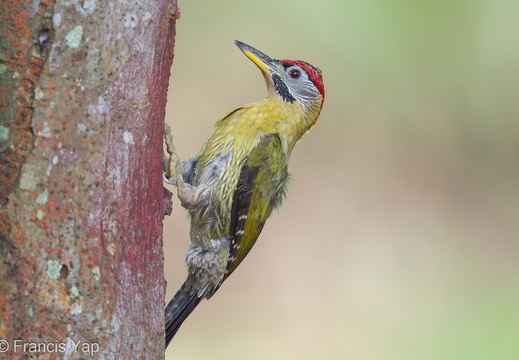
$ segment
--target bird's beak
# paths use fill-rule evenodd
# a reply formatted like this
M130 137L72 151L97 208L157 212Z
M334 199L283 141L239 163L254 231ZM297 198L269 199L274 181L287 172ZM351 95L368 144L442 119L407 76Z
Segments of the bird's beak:
M260 51L242 42L235 40L235 43L242 52L257 65L264 74L270 78L272 78L272 72L277 71L276 64L276 60L272 59Z

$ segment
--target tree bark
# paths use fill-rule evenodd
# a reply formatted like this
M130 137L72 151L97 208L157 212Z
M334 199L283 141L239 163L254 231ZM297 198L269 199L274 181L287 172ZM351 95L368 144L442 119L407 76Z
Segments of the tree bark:
M164 300L165 284L163 267L162 222L165 206L170 199L162 184L163 125L168 82L172 62L176 19L176 0L132 1L5 0L0 2L0 348L1 358L46 358L160 359L164 357Z

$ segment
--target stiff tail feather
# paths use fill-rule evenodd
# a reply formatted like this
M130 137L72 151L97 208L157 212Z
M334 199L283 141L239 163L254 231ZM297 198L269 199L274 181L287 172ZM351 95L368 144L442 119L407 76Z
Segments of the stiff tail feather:
M190 274L182 286L177 292L173 298L168 304L165 310L165 344L166 348L182 324L205 296L201 295L193 286L195 282L194 276Z

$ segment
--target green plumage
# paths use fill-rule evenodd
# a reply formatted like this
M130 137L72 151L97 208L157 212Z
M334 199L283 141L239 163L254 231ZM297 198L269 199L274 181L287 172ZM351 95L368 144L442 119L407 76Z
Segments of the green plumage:
M230 112L218 121L198 155L181 163L181 175L172 175L173 169L171 162L175 157L170 137L166 136L170 160L168 170L171 182L177 185L179 197L183 206L189 213L191 220L191 243L186 255L186 263L189 273L187 280L166 308L166 347L181 325L202 299L211 297L219 288L223 282L240 264L254 245L273 209L279 206L284 198L289 177L288 166L290 155L295 145L315 123L321 109L324 95L322 83L314 84L315 79L323 81L317 69L315 74L307 73L316 69L302 62L272 60L258 51L242 43L237 43L244 53L256 63L264 73L267 82L268 96L264 101L240 107Z
M246 256L255 243L266 221L274 208L280 205L285 194L288 177L288 170L287 157L283 150L281 140L277 134L264 135L244 161L233 198L231 213L230 233L232 234L230 248L230 260L227 265L225 279L231 274Z
M290 104L282 102L275 104L276 99L269 98L263 102L244 106L233 111L217 122L213 131L207 140L198 158L193 184L195 186L208 186L211 190L208 205L211 211L201 211L198 207L191 215L192 243L207 247L209 241L227 236L234 236L233 232L241 230L245 231L239 250L227 268L232 271L243 259L255 242L265 222L270 215L274 206L280 204L282 197L278 195L285 192L288 163L291 151L298 140L308 129L308 124L286 120L292 118L286 115L297 112L299 106L299 117L304 113L299 104ZM248 217L244 228L232 230L231 225L237 213L233 211L233 207L246 207ZM237 193L244 188L251 193L251 200L247 202L237 200ZM245 181L242 175L245 170L255 173Z

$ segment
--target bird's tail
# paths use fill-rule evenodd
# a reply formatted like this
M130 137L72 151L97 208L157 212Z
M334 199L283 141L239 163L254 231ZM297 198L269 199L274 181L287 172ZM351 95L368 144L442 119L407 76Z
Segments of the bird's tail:
M166 348L182 324L192 312L204 297L204 295L199 293L194 285L196 281L194 275L189 274L188 278L177 292L173 298L168 304L165 310L165 344Z

